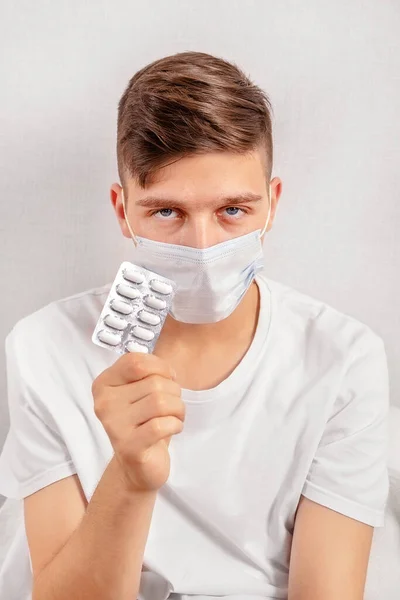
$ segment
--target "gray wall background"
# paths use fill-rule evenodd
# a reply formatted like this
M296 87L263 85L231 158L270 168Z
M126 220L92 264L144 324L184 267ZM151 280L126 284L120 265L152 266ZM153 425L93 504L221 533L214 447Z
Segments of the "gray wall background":
M111 281L122 259L129 259L130 242L122 238L109 201L109 186L117 177L115 154L117 102L132 73L156 58L184 50L203 50L234 61L269 93L274 107L275 161L273 175L283 179L283 192L275 224L265 246L269 276L322 300L370 325L386 342L391 380L392 403L400 406L400 320L398 307L400 291L400 148L400 2L371 0L294 2L213 0L153 2L98 0L51 2L44 0L1 1L1 29L0 246L1 307L0 326L0 448L8 430L3 340L17 320L51 301Z

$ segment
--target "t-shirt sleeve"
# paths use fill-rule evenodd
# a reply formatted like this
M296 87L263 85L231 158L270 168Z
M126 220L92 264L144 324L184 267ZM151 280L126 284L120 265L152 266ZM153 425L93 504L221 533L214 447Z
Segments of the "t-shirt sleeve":
M17 324L7 337L5 345L6 355L7 390L10 426L0 457L0 494L6 497L21 499L56 481L76 473L73 462L49 412L45 405L56 399L56 385L51 386L50 365L43 364L42 359L38 370L36 354L27 352L25 342L30 332Z
M388 432L389 397L389 380L385 348L382 339L373 332L369 331L358 339L351 354L342 378L341 384L305 482L302 494L311 500L357 520L378 528L384 525L384 514L389 491L388 454L389 437Z

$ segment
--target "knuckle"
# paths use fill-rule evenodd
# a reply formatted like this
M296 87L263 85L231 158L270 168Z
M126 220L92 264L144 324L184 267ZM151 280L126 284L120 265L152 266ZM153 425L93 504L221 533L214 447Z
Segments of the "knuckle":
M100 419L102 418L103 412L103 407L101 403L97 401L96 401L94 405L94 412L97 418Z
M167 404L165 396L160 392L153 392L151 395L151 400L154 410L158 413L163 414L165 413L167 408Z
M182 399L181 401L180 399L180 415L182 420L184 420L186 416L186 406Z
M163 429L162 423L161 419L157 418L153 418L150 422L150 427L153 434L159 435L162 433Z
M128 353L127 355L128 359L127 360L130 370L137 376L141 376L146 373L146 364L145 355L138 353Z
M175 383L175 392L174 392L180 399L182 395L182 390L181 386L177 383Z
M158 393L163 391L164 386L164 382L162 378L156 375L151 377L151 388L153 393Z
M93 397L97 396L101 388L101 384L99 380L99 377L98 377L94 379L91 386L91 392Z
M102 393L97 395L96 396L94 402L94 411L97 417L99 418L103 418L104 416L108 411L109 400L106 394Z

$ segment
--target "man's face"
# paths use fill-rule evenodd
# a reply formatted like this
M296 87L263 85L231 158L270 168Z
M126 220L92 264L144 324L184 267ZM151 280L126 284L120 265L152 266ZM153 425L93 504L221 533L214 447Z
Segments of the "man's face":
M229 153L212 153L184 158L159 170L144 191L134 179L127 181L128 193L126 200L127 219L135 235L157 241L189 246L203 248L264 228L268 213L268 185L265 175L265 164L260 150L250 154L240 155ZM123 234L127 237L131 237L124 217L121 199L121 187L114 183L111 189L111 197ZM271 214L267 231L271 228L277 204L281 191L281 182L277 177L271 181L272 191Z

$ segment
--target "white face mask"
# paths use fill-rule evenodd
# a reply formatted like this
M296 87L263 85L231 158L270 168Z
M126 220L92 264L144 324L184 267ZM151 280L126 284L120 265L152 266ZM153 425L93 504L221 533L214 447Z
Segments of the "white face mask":
M258 272L263 269L264 261L261 239L268 225L271 209L271 185L269 191L269 209L266 223L262 231L258 230L203 249L154 241L149 239L136 236L133 232L126 217L124 194L122 189L122 200L125 218L135 246L133 257L134 263L175 281L178 285L170 311L173 318L181 322L197 324L217 322L229 316L239 304Z

